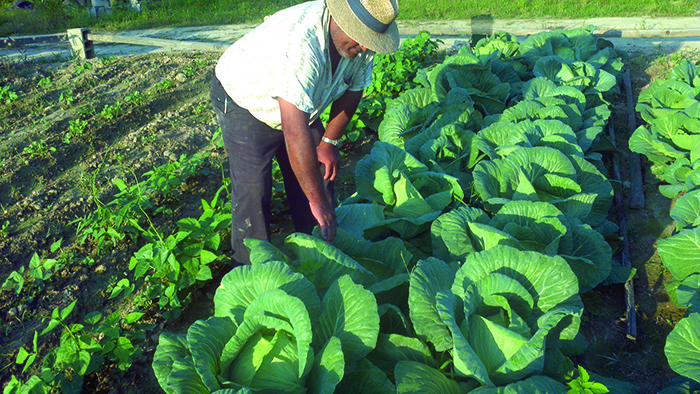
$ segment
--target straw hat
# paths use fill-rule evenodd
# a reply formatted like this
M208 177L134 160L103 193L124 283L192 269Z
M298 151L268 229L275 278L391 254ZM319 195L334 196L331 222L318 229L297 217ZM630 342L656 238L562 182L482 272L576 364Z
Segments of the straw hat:
M395 20L398 14L398 5L397 0L325 0L331 15L340 28L353 40L377 53L392 53L399 47L399 33Z

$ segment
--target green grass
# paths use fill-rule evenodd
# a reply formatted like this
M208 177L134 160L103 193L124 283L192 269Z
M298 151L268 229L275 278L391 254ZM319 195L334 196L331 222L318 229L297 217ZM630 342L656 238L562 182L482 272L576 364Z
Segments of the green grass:
M498 18L519 19L544 18L575 19L601 17L628 17L635 16L639 17L680 16L700 16L700 3L696 0L564 0L491 0L487 1L479 0L442 0L436 1L414 0L400 0L400 18L405 19L429 20L434 19L469 19L474 15L491 14Z
M0 36L62 32L68 28L83 27L111 31L131 30L155 27L213 25L260 22L264 16L302 1L301 0L145 0L147 10L139 14L130 9L115 10L110 16L98 18L91 17L85 9L75 6L65 7L62 0L35 1L35 11L7 10L8 0L0 0ZM491 14L498 18L582 18L628 16L700 16L700 3L696 0L495 0L488 1L478 0L400 0L400 19L409 20L470 19L474 15Z

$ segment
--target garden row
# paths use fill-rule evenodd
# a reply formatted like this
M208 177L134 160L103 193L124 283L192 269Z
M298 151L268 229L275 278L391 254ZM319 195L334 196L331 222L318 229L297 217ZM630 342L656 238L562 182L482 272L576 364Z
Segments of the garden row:
M235 268L223 278L214 298L215 316L195 322L185 334L161 334L152 369L166 393L234 393L239 392L342 393L562 393L570 386L574 392L605 392L632 393L638 390L628 383L575 370L571 357L586 352L587 341L579 331L584 304L579 295L603 284L625 282L634 272L613 259L619 239L617 225L607 220L614 194L604 153L614 148L603 131L610 118L610 100L615 94L624 64L620 52L585 29L539 33L520 43L512 35L500 33L416 73L415 86L379 106L385 111L372 152L357 163L355 174L357 192L338 207L339 234L331 245L312 235L291 234L282 249L264 241L247 240L253 265Z
M665 266L673 276L673 281L666 285L667 291L674 303L681 308L687 308L686 317L679 321L667 338L665 352L672 369L685 377L693 379L700 385L700 65L684 61L670 72L666 79L656 81L640 94L637 110L648 125L640 126L630 138L629 145L631 150L644 155L651 161L651 173L664 183L658 186L662 194L671 199L677 198L669 216L676 222L676 234L658 241L658 252Z

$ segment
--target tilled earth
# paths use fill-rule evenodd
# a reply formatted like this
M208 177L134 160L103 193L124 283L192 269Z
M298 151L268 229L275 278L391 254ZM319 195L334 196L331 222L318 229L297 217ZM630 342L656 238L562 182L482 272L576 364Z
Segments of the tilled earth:
M42 258L68 256L70 263L44 283L28 280L19 296L7 289L0 295L0 314L4 329L0 336L2 363L1 381L6 382L12 373L18 375L21 370L13 361L20 345L29 348L35 329L41 331L47 324L44 320L56 306L63 308L78 298L78 304L71 316L73 321L91 311L111 312L117 309L127 314L134 308L128 304L108 301L111 289L118 280L127 276L129 259L138 247L126 239L108 252L98 253L90 240L81 244L76 237L77 223L72 222L95 210L98 202L109 203L118 191L112 179L121 179L131 186L146 172L186 155L200 154L208 156L196 173L181 186L179 196L168 203L173 212L171 217L154 217L155 224L167 235L179 218L201 215L201 199L210 200L221 185L226 166L224 150L213 141L217 126L208 100L208 84L216 57L211 54L157 55L95 59L85 62L2 64L0 86L11 86L20 97L4 106L0 120L0 224L9 223L0 236L0 279L27 265L35 251ZM84 388L88 392L159 392L150 365L158 334L165 324L156 309L147 314L147 321L156 325L142 345L143 354L126 374L111 366L87 378ZM105 106L114 106L118 101L122 109L110 120L100 115ZM43 351L56 344L58 337L56 333L39 341ZM87 123L82 131L71 134L71 123L79 119ZM50 245L61 239L61 249L51 253ZM126 97L138 92L142 100L125 101ZM204 289L200 300L208 301Z
M180 218L200 216L202 199L211 200L227 175L225 152L216 138L217 127L208 97L209 82L218 55L197 53L156 54L55 63L0 63L0 88L8 86L19 96L13 100L0 99L0 281L27 265L35 252L42 258L66 259L67 264L43 283L28 278L20 295L10 288L0 292L0 318L3 328L0 338L0 382L7 382L12 374L24 379L39 372L40 361L24 375L15 360L19 347L30 349L34 330L42 331L53 310L79 300L69 320L74 323L91 311L133 313L134 303L109 300L110 292L121 278L129 277L128 260L140 246L127 239L106 251L99 251L90 240L82 244L76 236L78 225L74 221L94 211L98 205L110 202L119 191L113 179L120 179L131 185L155 167L178 161L182 154L206 156L195 174L179 187L177 197L161 202L172 210L172 214L153 217L154 225L168 235ZM584 294L587 309L583 329L591 343L588 353L575 361L592 371L636 383L646 392L654 393L673 375L662 355L665 337L682 314L669 301L662 284L669 279L654 251L655 240L670 233L673 224L668 215L671 202L658 194L655 184L646 184L647 209L628 212L633 261L639 269L636 284L639 336L635 342L625 338L624 294L621 286L609 286ZM159 335L163 330L182 332L195 320L211 315L211 299L216 286L215 280L195 293L191 304L179 319L167 323L156 306L146 310L144 322L154 325L140 346L144 352L126 373L109 363L100 371L86 377L82 392L109 393L142 393L161 392L150 366ZM336 188L340 197L353 193L353 164L371 149L371 142L345 145L344 176ZM635 95L654 78L665 74L651 55L639 55L633 68ZM283 204L275 205L274 239L280 240L291 230ZM40 357L58 343L58 329L39 339ZM121 110L110 120L101 115L106 106L112 107L121 102ZM626 163L625 130L620 132L622 163ZM625 112L616 113L616 122L625 125ZM614 106L625 110L624 98ZM50 246L59 240L61 247L52 251Z

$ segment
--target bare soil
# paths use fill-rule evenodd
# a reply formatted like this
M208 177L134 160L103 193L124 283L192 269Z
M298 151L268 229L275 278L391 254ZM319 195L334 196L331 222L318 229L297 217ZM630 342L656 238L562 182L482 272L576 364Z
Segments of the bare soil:
M181 155L208 154L197 173L181 186L177 198L164 202L174 212L166 217L154 217L154 224L167 233L180 218L200 216L201 199L210 200L227 174L226 154L213 137L218 128L208 98L209 83L217 55L200 53L158 54L89 60L89 70L80 62L42 63L0 63L0 87L11 86L20 98L8 104L0 103L0 224L9 223L4 232L0 231L0 282L29 262L35 252L43 258L66 258L67 265L42 285L28 280L19 296L12 289L0 292L0 319L3 323L0 339L0 382L4 385L13 373L25 380L40 370L33 368L24 374L14 360L20 347L30 348L34 330L42 330L54 307L64 307L77 298L78 306L69 319L76 322L91 311L132 313L133 302L108 300L111 290L119 279L130 276L128 260L140 246L127 240L100 254L92 243L80 244L73 221L96 209L97 200L109 203L118 191L112 179L119 178L130 184L154 167L178 160ZM655 393L674 375L662 354L666 335L683 315L668 299L663 284L670 280L655 251L656 239L670 235L674 225L668 214L672 202L660 195L654 182L646 180L646 209L627 211L632 262L638 270L635 280L636 314L639 334L635 341L627 339L623 285L606 286L583 295L586 308L583 330L591 344L587 354L574 360L591 371L639 385L643 393ZM144 354L124 373L108 362L102 370L86 377L82 392L99 393L161 393L150 365L161 331L182 332L197 318L207 318L212 312L212 297L217 285L216 280L198 291L179 319L166 322L156 305L146 310L145 321L154 325L140 344ZM368 141L345 145L343 175L335 189L341 198L354 192L354 164L371 149L373 137ZM631 64L635 95L666 70L655 55L639 54ZM628 162L626 118L624 96L615 105L615 119L622 164ZM279 243L292 230L283 203L275 206L274 242ZM101 110L121 100L124 111L113 120L102 119ZM88 122L82 134L66 141L71 121L78 119ZM59 341L56 332L40 339L40 354L44 354ZM124 98L138 91L148 98L137 105L125 104ZM50 252L50 244L62 239L60 251ZM72 90L72 104L65 101L67 90ZM38 82L49 77L50 84L43 86ZM172 83L164 89L166 79Z

